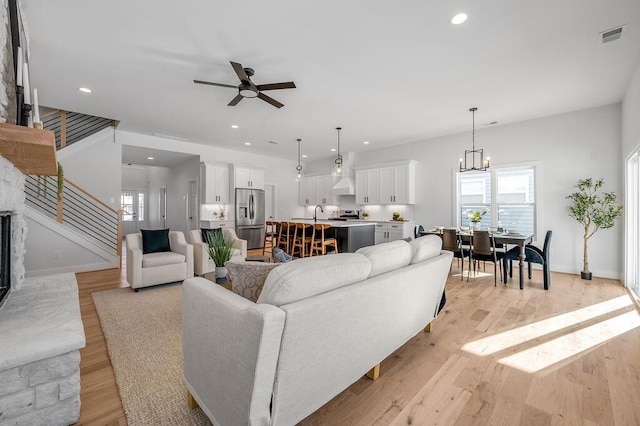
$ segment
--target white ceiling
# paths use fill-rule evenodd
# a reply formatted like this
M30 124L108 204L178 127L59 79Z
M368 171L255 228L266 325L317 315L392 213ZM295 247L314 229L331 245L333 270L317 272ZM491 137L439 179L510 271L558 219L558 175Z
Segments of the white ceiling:
M336 146L336 126L342 126L341 151L361 151L471 130L470 106L478 106L477 127L493 121L502 124L620 102L640 52L640 2L636 0L487 0L479 1L391 0L306 2L297 0L232 2L196 0L170 1L146 0L128 1L20 0L30 40L32 86L37 88L43 105L121 120L120 129L148 134L172 135L200 143L296 159L296 138L302 138L302 150L312 160L333 156L329 149ZM238 93L235 89L193 84L193 78L235 85L239 82L228 61L232 60L255 69L255 84L294 81L298 88L267 93L286 105L279 110L258 99L245 99L233 108L226 105ZM625 38L602 46L598 33L627 23ZM449 19L460 10L469 14L468 22L454 27ZM94 90L87 96L76 89L82 85Z

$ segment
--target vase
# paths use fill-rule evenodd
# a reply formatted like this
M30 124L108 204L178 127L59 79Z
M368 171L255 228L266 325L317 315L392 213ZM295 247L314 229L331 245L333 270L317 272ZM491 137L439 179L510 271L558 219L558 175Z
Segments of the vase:
M217 278L226 278L227 274L227 268L223 266L221 267L217 267L216 265L215 270L216 279Z
M479 228L480 222L472 221L471 224L470 228L473 230L478 230Z

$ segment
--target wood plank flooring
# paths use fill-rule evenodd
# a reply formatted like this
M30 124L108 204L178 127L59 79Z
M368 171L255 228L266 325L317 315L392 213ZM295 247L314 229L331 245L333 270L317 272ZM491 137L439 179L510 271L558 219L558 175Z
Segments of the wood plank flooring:
M626 291L618 281L595 278L591 283L569 274L553 273L550 291L543 291L541 271L535 270L533 280L525 280L525 290L518 290L517 273L507 286L494 287L492 275L460 282L455 261L447 285L447 306L436 320L431 333L420 333L382 362L379 378L375 381L362 378L303 421L302 425L547 425L573 424L594 425L640 425L640 318ZM81 351L81 416L78 424L122 425L126 423L91 292L127 286L124 269L100 271L77 274L82 312L88 346ZM581 347L576 354L570 349Z

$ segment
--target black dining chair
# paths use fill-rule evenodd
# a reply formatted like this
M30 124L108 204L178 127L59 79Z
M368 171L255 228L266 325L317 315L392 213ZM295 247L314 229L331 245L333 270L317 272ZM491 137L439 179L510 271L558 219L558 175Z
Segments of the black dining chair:
M461 281L463 280L464 258L469 256L469 249L464 249L461 240L459 236L456 229L444 229L442 232L442 239L443 241L442 250L445 250L453 252L454 258L458 258L458 264L460 271ZM460 262L462 262L462 266L460 268Z
M498 268L500 271L502 281L503 277L503 267L500 267L498 262L505 256L505 252L496 249L495 239L489 231L478 231L473 231L472 239L472 243L470 255L470 261L473 262L474 268L474 273L476 270L476 261L491 262L494 264L494 286L497 285L497 278ZM469 267L468 281L471 273L471 267Z
M548 230L546 234L542 249L530 244L525 245L525 261L528 262L528 278L532 279L532 272L531 263L541 264L543 268L543 273L544 289L548 290L550 286L550 277L549 260L550 244L552 236L552 231ZM514 247L506 253L503 259L504 282L506 285L507 279L507 266L509 272L509 277L513 277L513 260L519 260L520 247ZM510 263L507 265L507 259Z
M422 236L421 233L422 231L423 233L424 229L422 225L416 225L414 229L414 236L416 239Z

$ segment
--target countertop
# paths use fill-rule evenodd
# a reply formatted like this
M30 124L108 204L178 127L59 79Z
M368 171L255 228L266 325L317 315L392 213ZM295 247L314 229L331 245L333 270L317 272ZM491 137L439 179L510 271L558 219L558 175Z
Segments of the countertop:
M377 223L374 221L337 221L318 219L320 220L315 221L312 219L293 218L288 220L294 221L298 223L317 224L327 224L334 228L342 228L373 225Z

